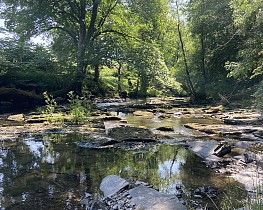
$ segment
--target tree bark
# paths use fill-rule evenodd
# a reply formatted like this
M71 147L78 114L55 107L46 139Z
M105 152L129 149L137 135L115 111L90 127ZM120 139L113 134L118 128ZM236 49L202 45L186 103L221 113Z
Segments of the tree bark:
M183 54L183 58L185 69L186 74L187 78L187 83L189 87L190 93L195 97L196 97L196 93L192 82L191 79L190 73L188 67L187 59L186 58L186 54L185 52L183 40L180 27L179 9L178 5L178 1L176 1L177 17L177 28L180 41L182 53Z
M92 14L91 17L88 28L87 29L86 20L86 14L87 16L86 5L87 4L86 0L80 0L79 21L79 33L77 51L77 68L75 76L73 83L73 88L76 94L78 95L82 95L82 88L85 77L85 66L86 68L85 59L85 54L87 46L89 45L92 40L92 36L94 35L95 31L95 24L97 19L98 9L100 2L100 0L93 0Z
M201 84L201 90L200 94L205 98L206 96L206 92L207 76L205 64L205 37L203 33L203 31L200 36L201 48L201 70L202 80L200 86Z
M95 64L94 67L94 80L98 86L98 84L100 75L99 68L99 64Z
M121 88L121 70L122 66L119 62L118 73L117 71L118 79L118 92L120 93L122 91Z

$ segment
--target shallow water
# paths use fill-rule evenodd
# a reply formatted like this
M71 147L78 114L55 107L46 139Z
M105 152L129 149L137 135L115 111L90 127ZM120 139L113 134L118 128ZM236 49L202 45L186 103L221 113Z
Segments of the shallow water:
M148 183L163 192L175 194L178 193L178 185L183 189L185 199L189 204L198 203L202 203L202 206L209 206L213 209L220 209L225 206L234 205L235 202L246 198L246 191L243 190L243 186L235 182L231 178L218 174L206 167L200 158L191 153L182 146L175 144L178 139L193 137L199 134L182 126L184 123L196 121L200 122L207 119L175 118L177 117L160 120L157 116L152 119L121 113L118 114L125 117L128 123L138 126L142 126L154 129L159 126L169 125L174 127L175 132L169 134L175 140L168 141L164 144L152 146L134 150L112 149L99 149L101 150L82 148L78 147L75 142L85 139L84 134L75 133L71 134L47 134L32 136L27 135L6 139L0 138L0 205L1 209L85 209L85 207L80 205L80 201L87 193L100 195L99 185L104 177L111 174L119 175L124 178L142 181ZM193 198L194 190L204 186L210 186L217 189L217 196L211 200L210 198L198 199ZM110 127L115 122L109 122L105 125Z
M68 135L56 134L51 135L20 138L11 140L4 140L0 149L1 153L0 160L0 207L8 209L82 209L79 200L87 193L95 194L99 192L99 185L102 179L106 176L112 174L118 175L124 178L130 178L148 183L163 192L168 193L176 193L178 185L182 186L183 190L190 196L194 189L203 186L212 186L218 189L218 202L223 196L222 192L227 192L230 188L238 190L237 185L232 179L220 175L216 175L204 165L198 157L190 153L184 148L179 146L166 144L162 145L147 147L140 150L131 150L127 151L120 149L111 149L99 150L83 149L76 146L74 142L82 139L83 135L73 134Z

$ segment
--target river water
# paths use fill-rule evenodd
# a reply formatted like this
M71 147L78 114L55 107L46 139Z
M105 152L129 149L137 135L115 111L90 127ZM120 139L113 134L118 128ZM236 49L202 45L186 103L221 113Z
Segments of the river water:
M111 112L125 117L129 124L151 128L155 128L160 125L169 125L174 127L175 132L170 136L174 138L166 141L166 143L132 150L116 149L91 149L78 147L75 142L80 141L85 138L84 134L77 133L65 134L56 134L24 135L1 139L0 149L0 209L86 209L80 204L80 200L88 193L95 195L100 196L99 184L105 176L113 174L118 175L124 178L142 181L165 193L177 194L180 187L183 191L183 197L187 202L193 206L200 203L204 207L210 207L210 209L230 209L241 206L239 202L247 196L243 186L227 176L217 174L212 170L206 167L200 158L190 152L178 143L189 138L194 138L195 133L183 127L185 122L201 121L206 119L176 118L172 118L161 120L158 118L151 119L120 112L115 112L113 108ZM216 189L216 197L212 198L208 197L200 199L194 197L194 191L201 187L211 187ZM111 126L114 122L107 122L106 128Z

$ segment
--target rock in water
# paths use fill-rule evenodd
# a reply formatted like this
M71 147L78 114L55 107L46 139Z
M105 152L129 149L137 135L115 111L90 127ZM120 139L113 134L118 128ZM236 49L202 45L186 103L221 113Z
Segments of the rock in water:
M110 175L106 177L102 180L102 181L100 185L100 189L104 194L105 197L110 197L117 193L121 190L127 187L129 184L126 180L118 176L114 175Z
M175 195L170 195L159 192L151 188L142 185L129 190L130 195L132 196L131 201L135 207L136 210L142 210L140 209L147 210L185 210L186 208L178 199Z
M223 147L222 147L220 151L216 154L218 157L222 157L225 156L225 155L230 153L231 151L231 146L225 146Z

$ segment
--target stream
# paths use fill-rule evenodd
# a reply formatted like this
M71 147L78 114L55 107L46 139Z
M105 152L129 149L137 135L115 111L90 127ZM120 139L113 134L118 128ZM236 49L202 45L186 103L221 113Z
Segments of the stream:
M101 196L99 186L103 178L109 175L114 174L126 179L138 180L147 183L162 192L172 194L181 194L182 199L191 206L213 209L226 209L230 206L241 207L240 204L235 204L248 197L243 185L226 176L215 172L206 166L202 159L190 152L180 143L190 138L195 138L200 132L185 128L183 124L190 122L200 122L219 123L216 119L174 117L161 120L158 115L151 118L143 116L136 116L129 112L119 110L119 104L99 104L99 108L104 108L113 115L124 117L128 124L135 126L141 126L151 129L161 126L173 126L174 132L166 133L170 137L161 144L153 145L128 150L120 148L91 149L78 147L75 143L85 138L85 133L58 133L24 134L7 138L0 138L0 204L1 210L6 209L86 209L79 201L88 194ZM196 196L195 191L203 187L210 187L216 190L215 197L211 198L210 196L201 199ZM115 127L116 121L105 121L105 130Z

